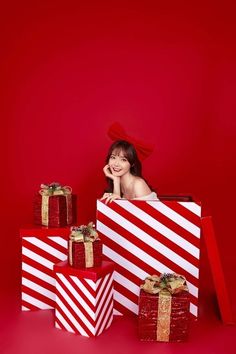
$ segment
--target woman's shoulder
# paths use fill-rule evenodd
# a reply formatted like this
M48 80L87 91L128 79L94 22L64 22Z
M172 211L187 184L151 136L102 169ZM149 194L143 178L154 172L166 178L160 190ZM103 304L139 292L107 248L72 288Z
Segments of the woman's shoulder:
M133 185L135 197L143 196L151 193L151 190L148 185L144 179L140 177L136 177L134 181L134 185Z
M147 185L146 181L141 177L137 176L135 176L134 183L134 185Z

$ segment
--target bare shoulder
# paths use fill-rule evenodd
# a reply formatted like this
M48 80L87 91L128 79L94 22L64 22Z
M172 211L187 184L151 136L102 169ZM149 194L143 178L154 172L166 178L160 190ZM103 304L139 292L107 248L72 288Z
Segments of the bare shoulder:
M140 177L136 177L135 179L134 186L133 185L135 197L141 197L147 195L151 193L151 190L145 181L145 180Z

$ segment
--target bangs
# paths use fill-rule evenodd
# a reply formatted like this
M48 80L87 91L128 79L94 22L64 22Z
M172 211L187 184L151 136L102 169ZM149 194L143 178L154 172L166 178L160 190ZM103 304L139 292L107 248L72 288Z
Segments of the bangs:
M126 158L128 158L128 154L127 153L124 149L123 147L116 147L113 151L112 149L111 155L113 155L117 156L117 155L119 156L122 152L122 155Z

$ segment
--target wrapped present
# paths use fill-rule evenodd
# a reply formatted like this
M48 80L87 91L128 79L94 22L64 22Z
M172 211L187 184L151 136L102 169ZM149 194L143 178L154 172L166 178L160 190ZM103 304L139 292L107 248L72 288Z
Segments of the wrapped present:
M85 269L76 269L69 266L67 262L61 262L54 266L54 270L56 279L56 295L55 318L55 324L56 328L89 337L98 336L111 325L113 318L113 283L114 263L106 261L102 261L101 267Z
M22 229L20 231L22 247L22 266L21 289L21 307L23 311L51 309L55 308L55 280L53 270L54 264L67 259L68 251L68 241L70 232L70 228L57 228L37 227L34 226Z
M186 340L188 336L189 316L190 299L185 277L172 273L174 274L164 274L159 277L155 275L146 278L145 283L141 285L139 301L139 315L138 320L139 338L144 341L178 342Z
M71 267L78 268L84 268L97 267L101 266L102 260L102 241L98 238L98 234L94 227L92 222L87 225L82 225L78 227L71 227L71 232L69 242L69 263Z
M138 304L140 288L140 283L150 274L175 273L184 275L187 280L190 296L190 313L195 320L198 315L199 274L201 238L201 204L197 201L193 201L189 198L183 199L171 200L151 200L147 201L139 200L117 200L107 204L102 200L97 200L97 220L96 227L103 244L103 253L104 259L110 260L116 263L116 271L114 277L114 308L116 314L138 315Z
M52 227L64 227L72 224L75 220L76 208L75 197L72 193L71 187L67 186L62 186L58 183L52 183L50 184L42 184L39 193L35 196L34 201L34 220L36 225L40 225Z

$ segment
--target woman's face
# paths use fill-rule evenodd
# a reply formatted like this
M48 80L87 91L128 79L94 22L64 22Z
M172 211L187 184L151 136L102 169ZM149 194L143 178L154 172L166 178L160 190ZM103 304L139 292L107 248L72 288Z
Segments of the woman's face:
M119 177L120 177L124 175L131 170L130 169L131 166L129 162L125 156L122 150L118 151L114 150L112 153L108 162L110 168L113 175Z

